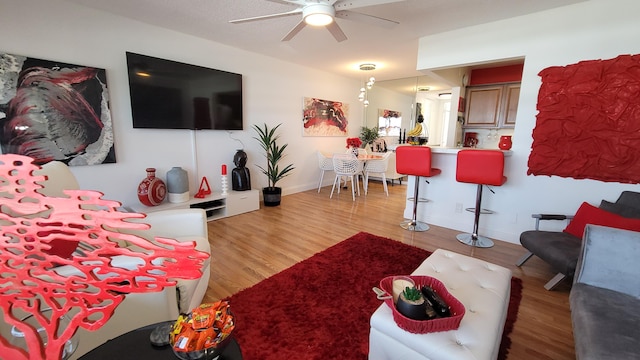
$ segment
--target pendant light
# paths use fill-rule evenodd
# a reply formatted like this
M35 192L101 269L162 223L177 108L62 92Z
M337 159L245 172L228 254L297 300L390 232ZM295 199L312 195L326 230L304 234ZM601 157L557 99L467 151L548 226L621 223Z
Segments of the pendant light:
M359 101L363 102L364 107L367 107L369 105L368 96L368 90L371 90L375 82L375 79L372 75L364 84L364 86L360 88L360 92L358 96ZM376 69L376 65L372 63L359 64L359 69L362 71L371 71Z

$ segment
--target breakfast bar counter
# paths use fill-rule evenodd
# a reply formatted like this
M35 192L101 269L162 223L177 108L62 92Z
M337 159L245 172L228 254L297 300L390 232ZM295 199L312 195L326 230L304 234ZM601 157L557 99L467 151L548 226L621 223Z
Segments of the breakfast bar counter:
M420 186L418 197L429 201L418 203L417 220L429 224L459 230L463 233L469 233L472 229L474 213L464 210L474 206L478 188L456 181L456 168L458 151L471 149L486 150L481 148L461 147L448 147L430 146L432 155L431 164L433 168L441 169L441 175L428 178L429 186ZM501 195L496 196L488 190L483 198L483 206L495 212L490 216L483 216L480 225L480 232L490 238L500 240L513 241L514 235L508 230L508 226L515 224L516 215L512 211L509 202L509 192L514 183L508 182L495 191ZM402 218L407 219L412 218L413 206L413 190L415 186L415 176L408 176L407 183L406 204ZM510 150L501 150L505 156L505 175L509 178L510 159L515 153ZM393 151L399 146L421 146L417 145L402 145L387 146ZM485 149L494 151L499 149Z
M481 148L461 147L448 147L434 146L430 146L432 154L449 154L456 155L461 150L469 149L488 150L499 150L497 149L491 149L489 148L485 149ZM399 146L428 146L426 145L421 145L399 144L389 145L387 149L394 151ZM512 152L511 150L502 150L506 157L511 156Z

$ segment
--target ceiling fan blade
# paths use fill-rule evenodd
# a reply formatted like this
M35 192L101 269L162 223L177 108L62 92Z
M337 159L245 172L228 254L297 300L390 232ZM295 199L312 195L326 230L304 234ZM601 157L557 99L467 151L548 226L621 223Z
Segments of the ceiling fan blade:
M387 4L405 1L406 0L340 0L334 3L335 11L352 9L370 6Z
M304 6L305 4L305 0L266 0L273 2L288 5L295 5Z
M338 18L356 21L362 22L381 27L387 28L391 28L399 24L399 22L392 20L369 15L347 10L336 12L336 17Z
M306 25L306 23L302 20L287 33L281 40L282 41L288 41L290 40L302 30Z
M229 23L241 23L259 20L260 20L283 17L300 14L302 13L302 9L295 9L290 11L282 13L272 14L253 17L233 20L230 20Z
M347 38L347 37L339 26L336 21L334 21L328 25L326 25L326 27L336 40L336 41L341 42L348 39Z

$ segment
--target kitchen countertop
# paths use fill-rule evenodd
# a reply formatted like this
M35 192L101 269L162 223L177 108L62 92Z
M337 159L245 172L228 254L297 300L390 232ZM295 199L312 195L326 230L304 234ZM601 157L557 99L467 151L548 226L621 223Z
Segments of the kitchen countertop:
M466 147L448 147L434 146L430 146L431 150L433 154L457 154L460 150L469 149L473 149ZM388 145L387 148L394 151L399 146L427 146L425 145L393 144L395 145ZM511 156L513 151L509 150L500 150L504 152L505 157ZM500 149L492 149L474 148L480 150L498 150Z

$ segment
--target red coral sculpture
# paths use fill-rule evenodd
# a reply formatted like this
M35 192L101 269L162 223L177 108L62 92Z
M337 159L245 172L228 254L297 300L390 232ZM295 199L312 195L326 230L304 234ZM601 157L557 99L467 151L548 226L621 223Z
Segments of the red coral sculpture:
M5 323L23 333L28 347L28 352L12 344L0 335L0 352L2 359L58 359L62 357L63 348L80 327L95 331L107 322L128 293L158 292L176 284L175 278L192 279L200 277L203 262L210 255L195 250L195 242L183 243L173 239L156 237L152 241L131 232L150 229L148 224L126 221L127 219L144 218L144 214L121 212L116 209L122 205L117 201L103 200L101 192L82 190L66 190L67 198L47 197L38 192L45 177L34 175L32 171L40 169L29 156L0 155L0 303ZM66 259L51 251L53 241L58 242L81 242L83 250ZM25 315L33 316L46 332L47 341L46 346L34 326L21 321ZM139 265L132 270L119 266L118 259L137 258ZM63 316L69 319L67 326L60 326ZM136 247L119 246L123 241Z

